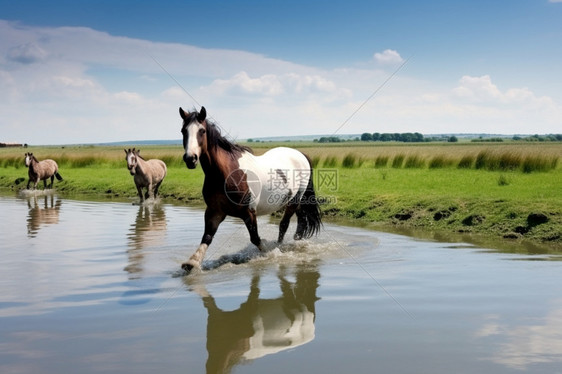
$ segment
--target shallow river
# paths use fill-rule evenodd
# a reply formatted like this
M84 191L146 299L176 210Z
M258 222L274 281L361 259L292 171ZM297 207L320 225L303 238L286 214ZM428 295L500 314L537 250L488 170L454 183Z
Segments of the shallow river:
M466 244L452 244L420 240L404 236L326 224L323 233L312 240L276 246L277 226L265 219L260 221L260 235L269 240L267 253L261 255L249 242L247 231L239 221L227 219L221 226L204 262L205 271L185 276L178 268L197 247L203 231L202 210L160 203L141 207L127 203L68 200L57 196L20 197L0 195L0 373L381 373L562 373L562 263L556 255L526 255L494 252Z

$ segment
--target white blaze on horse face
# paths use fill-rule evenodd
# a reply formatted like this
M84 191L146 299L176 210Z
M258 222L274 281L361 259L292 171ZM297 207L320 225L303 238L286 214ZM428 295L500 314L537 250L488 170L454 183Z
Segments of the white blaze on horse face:
M194 121L187 126L187 138L188 136L185 152L188 158L189 157L197 156L197 159L199 159L201 155L200 130L204 129L203 125L198 123Z
M136 158L135 156L132 152L127 155L127 165L131 175L133 175L135 174L136 162Z
M25 163L26 167L30 167L29 166L31 163L31 159L30 155L27 155L26 153L25 159Z

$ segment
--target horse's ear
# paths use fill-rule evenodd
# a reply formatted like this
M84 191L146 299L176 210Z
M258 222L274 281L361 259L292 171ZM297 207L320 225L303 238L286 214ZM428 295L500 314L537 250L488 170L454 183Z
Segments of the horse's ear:
M127 154L128 153L126 148L125 150L124 148L124 152Z
M198 122L202 123L205 120L206 116L206 111L205 107L201 107L201 109L197 117Z
M189 115L189 112L185 112L180 106L179 111L180 117L185 120Z

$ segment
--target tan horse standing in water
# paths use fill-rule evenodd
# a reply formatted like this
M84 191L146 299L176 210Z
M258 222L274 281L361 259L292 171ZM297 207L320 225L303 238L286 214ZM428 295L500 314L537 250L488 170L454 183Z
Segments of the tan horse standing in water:
M145 198L156 198L160 186L167 173L167 169L166 164L162 161L157 159L145 160L139 154L140 150L132 149L125 149L127 165L129 171L132 176L134 176L134 180L141 203L143 202ZM146 193L143 197L142 188L148 188Z
M64 180L58 172L58 165L54 160L48 159L42 161L38 161L35 156L31 153L25 153L25 165L29 168L28 173L29 178L26 189L29 189L29 185L33 182L33 189L36 189L37 185L40 180L44 180L44 189L47 189L47 179L50 178L51 180L50 184L48 188L52 188L54 181L55 176L59 181Z

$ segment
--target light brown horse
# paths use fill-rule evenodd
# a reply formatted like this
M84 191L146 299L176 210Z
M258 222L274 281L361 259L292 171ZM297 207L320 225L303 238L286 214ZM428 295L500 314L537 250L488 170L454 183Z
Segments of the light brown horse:
M63 180L62 176L58 172L58 165L54 160L48 159L42 161L38 161L35 156L31 153L25 153L25 164L28 169L28 174L29 178L26 189L29 189L29 185L33 182L33 189L36 189L37 185L40 180L43 180L44 184L44 189L48 188L47 187L47 180L49 177L51 181L48 189L52 188L54 181L55 176L59 182Z
M134 176L134 180L141 203L143 202L145 198L156 198L160 186L167 173L167 169L166 164L162 161L157 159L145 160L140 155L140 150L132 149L125 149L127 165L129 171L132 176ZM142 192L142 187L147 189L145 196Z

